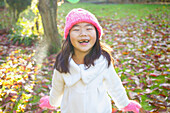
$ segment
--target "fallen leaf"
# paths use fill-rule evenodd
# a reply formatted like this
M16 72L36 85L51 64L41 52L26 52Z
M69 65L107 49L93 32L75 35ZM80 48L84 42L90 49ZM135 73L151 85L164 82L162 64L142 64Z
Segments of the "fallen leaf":
M156 73L150 73L150 76L157 77L160 75Z
M160 84L160 87L162 87L168 90L170 90L170 84L168 83L167 83Z

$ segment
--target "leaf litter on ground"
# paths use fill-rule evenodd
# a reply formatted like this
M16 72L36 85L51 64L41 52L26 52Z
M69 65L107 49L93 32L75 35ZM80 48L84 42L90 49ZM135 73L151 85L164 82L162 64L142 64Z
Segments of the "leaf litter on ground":
M169 106L170 97L169 93L170 85L169 83L170 81L169 77L170 73L170 61L169 57L170 47L169 30L170 32L169 23L167 20L162 20L155 15L150 15L145 19L141 19L137 21L128 21L128 19L117 20L111 19L102 19L105 17L99 17L99 20L103 28L104 32L102 42L108 43L113 50L113 56L115 60L115 68L117 72L120 76L125 87L128 93L129 98L137 101L141 103L143 107L143 112L169 112ZM33 58L35 54L35 46L29 47L13 45L9 42L5 35L1 35L0 38L0 72L1 76L0 83L0 112L10 112L11 110L14 112L42 112L44 111L53 112L53 110L43 110L38 107L39 103L38 102L41 97L45 95L49 95L49 91L51 87L51 82L53 66L55 59L56 54L46 57L42 65L41 70L37 65ZM113 106L113 112L120 112L115 106L112 100ZM59 28L64 28L64 23L59 21ZM162 13L162 18L167 15Z
M126 20L122 21L115 21L111 19L103 21L101 21L103 27L106 32L104 34L103 41L108 44L113 48L113 56L115 60L115 66L118 73L121 77L124 84L127 89L130 98L135 99L146 106L151 106L149 107L145 107L146 111L159 112L169 112L169 91L170 84L169 83L170 72L169 67L170 67L169 62L170 62L169 55L169 50L170 46L169 45L170 39L169 37L170 29L167 21L163 20L158 20L154 14L152 17L148 17L148 19L139 21L130 21ZM163 99L159 100L160 94ZM149 21L152 20L152 22ZM147 95L147 97L144 96Z

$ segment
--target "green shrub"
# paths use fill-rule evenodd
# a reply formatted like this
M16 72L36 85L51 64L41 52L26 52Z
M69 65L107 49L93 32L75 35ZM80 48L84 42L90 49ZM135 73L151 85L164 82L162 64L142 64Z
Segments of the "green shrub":
M5 4L4 0L0 0L0 7L6 6L5 5Z
M13 13L15 21L17 21L19 17L19 14L26 9L27 9L27 7L31 5L32 0L6 0L6 2L11 10L14 14Z
M23 45L24 44L25 46L29 46L33 44L37 39L38 41L38 36L42 34L43 34L43 32L42 25L40 21L41 21L41 18L39 16L37 7L36 3L37 4L36 0L33 0L32 3L31 7L30 7L22 12L19 17L18 21L14 24L13 25L11 29L10 30L10 34L8 35L9 39L13 42L13 44Z
M33 45L33 42L37 40L38 38L38 36L32 33L30 35L26 34L24 36L23 32L22 34L23 28L24 27L17 25L12 29L10 30L10 34L8 35L10 42L11 40L13 44L15 44L29 46Z

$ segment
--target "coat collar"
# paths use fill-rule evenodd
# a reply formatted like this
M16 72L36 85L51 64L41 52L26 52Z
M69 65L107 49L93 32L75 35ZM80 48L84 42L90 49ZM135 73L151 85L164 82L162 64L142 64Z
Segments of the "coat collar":
M82 81L86 84L90 83L93 80L98 76L99 76L102 71L106 68L108 63L107 64L107 60L104 58L105 57L101 55L94 63L94 66L91 66L91 67L87 69L87 67L83 64L77 65L71 57L70 55L69 60L69 67L70 73L62 73L66 86L71 86L78 82L78 81L82 79Z

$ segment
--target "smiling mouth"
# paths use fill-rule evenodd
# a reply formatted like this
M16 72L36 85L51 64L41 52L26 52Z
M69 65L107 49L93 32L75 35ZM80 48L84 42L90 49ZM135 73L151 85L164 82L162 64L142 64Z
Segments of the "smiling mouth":
M88 43L90 41L88 40L82 40L77 42L81 43L80 44L84 43Z

